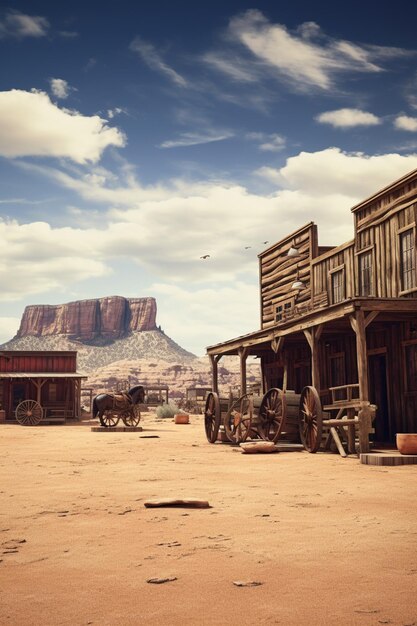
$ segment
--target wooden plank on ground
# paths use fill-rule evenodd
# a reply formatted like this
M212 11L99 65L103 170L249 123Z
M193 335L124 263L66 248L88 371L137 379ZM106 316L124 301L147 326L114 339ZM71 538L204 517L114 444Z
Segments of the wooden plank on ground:
M390 453L364 453L360 454L360 462L363 464L379 466L396 466L412 464L417 464L417 455L402 455L399 453L394 452Z

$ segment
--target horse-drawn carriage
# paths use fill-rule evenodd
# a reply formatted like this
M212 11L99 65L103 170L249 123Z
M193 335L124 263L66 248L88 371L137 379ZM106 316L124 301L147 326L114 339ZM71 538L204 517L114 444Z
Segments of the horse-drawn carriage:
M126 427L133 427L138 426L141 418L140 409L140 404L144 402L145 394L144 386L135 386L127 391L114 394L110 394L106 393L97 395L93 401L92 418L98 417L102 426L107 427L116 427L121 418Z

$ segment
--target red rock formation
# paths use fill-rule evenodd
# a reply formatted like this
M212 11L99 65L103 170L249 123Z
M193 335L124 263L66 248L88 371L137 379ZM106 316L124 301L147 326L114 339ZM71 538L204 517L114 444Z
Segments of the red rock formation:
M154 298L143 298L129 299L118 296L112 296L98 299L78 301L57 305L32 305L26 307L21 322L17 337L32 336L66 335L70 339L89 341L97 338L114 339L122 337L133 331L156 330L156 302Z

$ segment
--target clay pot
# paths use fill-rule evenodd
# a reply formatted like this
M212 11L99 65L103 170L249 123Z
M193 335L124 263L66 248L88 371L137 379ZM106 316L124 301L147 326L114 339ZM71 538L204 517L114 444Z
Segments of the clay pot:
M397 433L396 438L397 447L400 453L406 455L417 454L417 433Z
M175 414L174 420L175 424L189 424L189 415L187 414L177 414L176 416Z

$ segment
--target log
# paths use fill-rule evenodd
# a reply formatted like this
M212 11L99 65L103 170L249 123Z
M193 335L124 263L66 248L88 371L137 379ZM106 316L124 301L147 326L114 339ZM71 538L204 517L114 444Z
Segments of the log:
M253 442L241 443L240 446L242 453L250 454L263 453L274 453L278 452L278 450L273 442L260 441L258 442Z
M150 500L143 503L146 508L173 507L198 508L211 508L208 501L199 500L193 499L162 499L160 500Z

